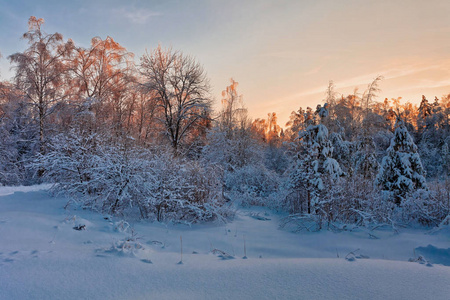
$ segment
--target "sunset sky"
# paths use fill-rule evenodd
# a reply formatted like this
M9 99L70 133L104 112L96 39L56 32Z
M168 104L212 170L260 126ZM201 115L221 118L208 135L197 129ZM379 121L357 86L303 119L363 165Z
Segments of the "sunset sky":
M0 79L5 80L12 76L7 56L15 52L24 50L27 44L19 38L27 29L27 20L32 15L46 19L44 30L49 33L58 32L63 34L65 39L72 38L77 45L88 47L92 37L99 36L104 39L109 35L136 55L136 61L148 49L152 49L160 43L196 57L206 70L211 82L213 95L218 106L222 90L228 85L231 77L239 82L238 90L244 97L245 104L253 118L265 118L270 111L278 113L280 126L285 124L292 110L321 103L329 80L334 80L338 92L348 94L357 86L362 92L377 75L384 75L378 99L403 97L404 101L419 102L423 93L429 100L450 93L450 1L384 1L339 1L333 0L317 1L236 1L232 0L220 1L101 1L91 0L53 1L14 1L0 0L0 52L3 57L0 61Z

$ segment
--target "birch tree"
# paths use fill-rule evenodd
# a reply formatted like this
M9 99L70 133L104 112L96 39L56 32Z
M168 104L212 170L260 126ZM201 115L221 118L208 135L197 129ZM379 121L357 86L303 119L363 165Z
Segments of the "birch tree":
M19 89L23 91L36 110L39 127L39 140L41 153L45 153L45 130L47 117L55 111L57 103L63 99L65 95L63 85L68 68L66 58L73 48L73 44L71 40L64 42L63 37L60 33L47 34L41 28L44 23L44 19L31 16L28 22L28 31L22 36L28 42L29 46L24 52L20 52L10 55L9 59L15 66L16 71L15 82Z

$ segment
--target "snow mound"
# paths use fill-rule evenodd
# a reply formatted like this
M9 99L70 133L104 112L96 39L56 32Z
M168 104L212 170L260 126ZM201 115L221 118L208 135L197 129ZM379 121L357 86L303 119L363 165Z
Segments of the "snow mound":
M54 185L52 184L40 184L42 185L24 186L0 186L0 196L5 196L13 194L17 192L23 192L25 193L39 191L44 190L48 190Z
M442 248L438 248L432 245L428 245L427 247L419 247L415 248L416 252L427 258L430 263L437 264L441 264L445 266L450 266L450 248L446 249Z

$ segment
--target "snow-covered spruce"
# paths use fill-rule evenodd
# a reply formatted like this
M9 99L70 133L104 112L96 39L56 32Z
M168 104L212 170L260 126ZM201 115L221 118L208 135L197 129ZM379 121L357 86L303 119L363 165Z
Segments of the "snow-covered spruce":
M417 148L403 121L398 120L395 132L390 145L387 150L387 154L383 159L379 172L376 179L376 184L380 186L382 190L386 191L390 193L390 198L397 204L401 204L407 195L416 190L422 189L427 190L426 180L424 176L425 174Z
M315 211L326 189L331 183L339 178L343 173L337 161L332 158L333 148L328 138L328 131L325 125L320 124L316 125L310 125L303 131L299 132L300 149L297 164L290 177L291 186L291 190L299 196L297 200L303 203L297 208L290 210L294 212L304 212L311 213Z

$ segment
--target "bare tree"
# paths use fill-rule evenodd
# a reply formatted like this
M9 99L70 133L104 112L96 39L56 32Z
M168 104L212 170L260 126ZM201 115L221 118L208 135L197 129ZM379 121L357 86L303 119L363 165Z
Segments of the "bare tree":
M44 19L31 16L28 23L29 29L22 37L28 41L29 48L21 53L16 53L9 56L9 60L15 65L16 72L15 79L17 85L26 95L36 109L39 125L39 130L40 152L44 154L45 148L45 131L44 133L46 119L56 108L55 104L63 99L64 95L63 82L68 66L65 62L65 59L73 47L72 40L64 44L63 36L59 33L48 34L41 30L41 27L44 23Z
M102 100L110 95L116 88L117 81L124 77L124 73L129 73L133 66L133 53L129 52L112 38L108 36L104 41L99 37L92 38L91 43L91 47L87 49L77 46L73 60L74 65L73 69L76 81L76 86L79 94L89 98L93 97Z
M222 130L226 130L228 138L231 134L232 130L236 128L239 123L238 119L241 111L246 110L243 106L242 95L238 95L237 89L238 83L232 78L230 79L231 85L226 87L226 90L222 91L222 98L221 102L223 107L219 117L219 124Z
M379 82L385 78L382 76L377 76L368 86L363 96L364 105L365 113L365 118L367 118L369 112L370 106L371 102L372 104L373 99L377 97L377 94L380 90L379 86Z
M90 47L86 49L81 47L76 47L72 60L73 89L72 93L82 101L89 99L91 105L90 109L95 111L98 121L102 124L110 124L105 121L110 121L115 130L116 134L121 132L124 125L126 126L131 116L130 108L133 108L134 100L130 92L133 88L134 81L134 68L133 53L129 52L112 38L108 36L104 41L99 37L92 38Z
M162 110L162 116L160 120L164 125L168 139L177 154L180 146L208 114L210 110L209 83L204 70L202 66L191 57L170 49L163 49L159 45L154 51L145 54L141 59L141 73L144 78L144 86L150 91L155 92L158 105Z

